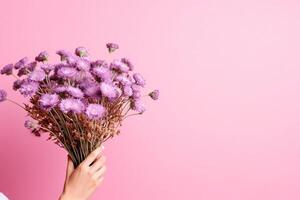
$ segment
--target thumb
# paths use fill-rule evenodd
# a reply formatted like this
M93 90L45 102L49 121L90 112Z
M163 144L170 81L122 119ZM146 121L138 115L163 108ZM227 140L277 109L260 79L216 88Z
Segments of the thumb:
M69 155L68 157L67 166L66 175L66 179L68 179L74 170L74 165Z

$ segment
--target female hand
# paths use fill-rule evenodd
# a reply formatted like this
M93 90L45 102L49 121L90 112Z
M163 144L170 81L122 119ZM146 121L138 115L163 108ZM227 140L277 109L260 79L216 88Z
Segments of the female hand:
M62 195L60 196L60 200L87 200L94 192L98 186L102 183L103 179L103 175L106 169L104 165L105 161L105 157L100 155L101 150L104 148L100 147L95 150L75 169L73 163L68 156L68 161L65 181L64 188Z

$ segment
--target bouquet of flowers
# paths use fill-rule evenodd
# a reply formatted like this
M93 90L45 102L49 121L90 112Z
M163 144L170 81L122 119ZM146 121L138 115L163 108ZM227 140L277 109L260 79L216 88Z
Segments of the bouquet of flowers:
M14 64L8 64L1 69L1 74L10 75L16 78L13 84L13 89L18 90L21 94L29 99L29 103L22 105L8 98L7 94L4 90L0 90L0 102L6 100L16 104L26 110L31 119L25 121L25 126L36 136L40 136L43 132L49 134L49 139L67 150L75 166L78 166L91 152L108 139L120 133L119 129L124 119L130 116L141 114L145 111L145 107L142 101L142 97L149 96L154 100L158 100L159 90L154 90L146 95L142 95L142 90L145 85L145 80L140 73L133 73L133 64L128 58L115 59L110 62L103 60L92 60L89 55L88 51L83 47L77 47L74 54L64 50L60 50L56 52L60 57L60 62L56 64L52 64L48 63L48 53L44 51L37 56L34 61L30 61L27 57L23 58ZM119 48L117 44L109 43L106 46L110 54Z

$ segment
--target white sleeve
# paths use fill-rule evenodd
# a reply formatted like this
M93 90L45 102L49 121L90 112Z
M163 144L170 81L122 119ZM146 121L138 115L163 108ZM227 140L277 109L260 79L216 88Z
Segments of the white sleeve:
M0 200L9 200L4 194L0 192Z

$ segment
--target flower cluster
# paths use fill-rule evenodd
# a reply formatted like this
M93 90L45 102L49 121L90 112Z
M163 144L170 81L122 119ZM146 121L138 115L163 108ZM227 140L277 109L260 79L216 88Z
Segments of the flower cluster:
M60 50L56 52L60 58L60 62L54 64L48 63L49 54L44 51L35 57L35 61L30 61L27 57L23 58L14 64L5 65L0 72L1 74L12 75L17 78L13 84L13 89L18 91L24 96L30 98L31 104L27 104L25 108L33 119L36 120L40 128L34 128L34 130L49 132L51 138L60 145L66 148L72 157L73 161L79 163L89 152L107 139L119 132L118 128L121 123L126 117L137 114L142 114L146 109L142 100L143 96L150 96L154 101L158 99L159 93L157 89L145 95L142 94L146 82L141 74L133 72L133 63L127 58L115 59L109 62L103 59L99 59L95 60L91 59L87 49L83 47L77 47L74 53L69 52L65 50ZM108 42L107 46L109 53L116 51L120 47L116 44ZM84 150L79 146L85 141L89 141L85 144L92 144L88 148L88 152L79 152ZM0 90L0 102L7 99L5 90ZM32 128L32 124L27 121L24 126Z

